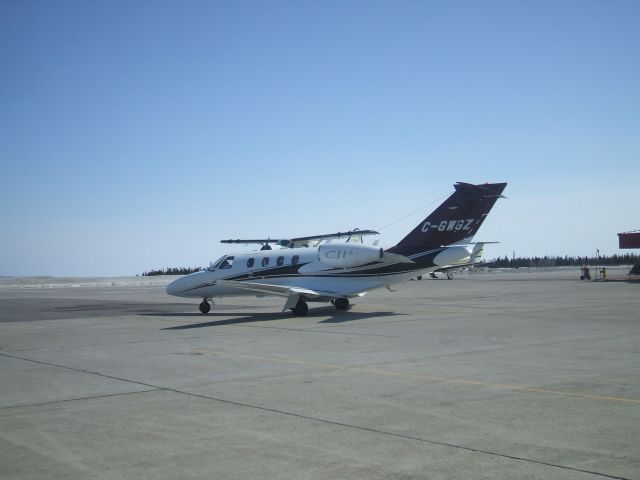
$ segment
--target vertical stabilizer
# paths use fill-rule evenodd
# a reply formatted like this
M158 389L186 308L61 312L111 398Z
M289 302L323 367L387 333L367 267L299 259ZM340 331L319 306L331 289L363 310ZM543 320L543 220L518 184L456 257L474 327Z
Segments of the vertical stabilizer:
M467 183L459 182L454 185L455 192L395 246L389 249L389 252L404 255L410 255L431 248L435 248L460 243L469 243L482 224L498 198L502 198L502 193L507 184L499 183L474 185Z

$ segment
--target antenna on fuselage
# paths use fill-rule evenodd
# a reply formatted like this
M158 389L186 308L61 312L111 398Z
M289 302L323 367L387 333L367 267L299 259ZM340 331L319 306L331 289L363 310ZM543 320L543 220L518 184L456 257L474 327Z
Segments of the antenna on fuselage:
M263 251L272 250L272 248L269 244L270 239L269 237L265 243L264 243L260 249L260 251Z

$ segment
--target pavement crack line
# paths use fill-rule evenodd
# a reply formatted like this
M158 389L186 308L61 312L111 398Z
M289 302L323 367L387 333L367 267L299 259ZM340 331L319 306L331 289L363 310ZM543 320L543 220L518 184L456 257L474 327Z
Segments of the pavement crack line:
M4 406L0 407L0 410L41 406L71 402L106 398L137 394L165 390L161 388L153 388L155 389L140 390L136 391L108 394L63 399L37 403Z
M617 480L631 480L630 478L593 471L512 455L445 442L438 441L410 435L382 430L370 427L355 425L266 407L186 391L123 378L92 371L6 354L0 352L1 356L29 362L107 378L152 388L156 391L165 391L243 408L250 408L259 411L273 413L285 416L361 431L433 445L451 448L469 452L488 455L504 459L518 461L576 472Z

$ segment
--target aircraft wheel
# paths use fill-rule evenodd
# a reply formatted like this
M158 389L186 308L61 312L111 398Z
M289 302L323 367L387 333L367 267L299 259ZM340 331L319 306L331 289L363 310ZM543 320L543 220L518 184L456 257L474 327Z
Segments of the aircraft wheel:
M349 306L349 300L346 298L336 298L334 302L336 309L341 310L347 310Z
M447 278L448 280L452 280L453 279L453 275L449 273L447 273Z
M420 276L417 276L417 280L422 280L422 275L418 275Z
M291 309L294 315L297 316L305 316L308 312L308 306L306 302L302 300L299 300L296 306L292 309Z
M199 305L199 309L202 314L207 314L210 310L211 306L207 300L206 299L202 301L203 302Z

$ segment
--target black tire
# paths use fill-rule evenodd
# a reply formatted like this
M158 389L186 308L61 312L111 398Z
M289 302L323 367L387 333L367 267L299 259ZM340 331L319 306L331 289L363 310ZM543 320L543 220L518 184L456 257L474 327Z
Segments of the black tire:
M210 311L211 307L211 306L208 301L204 300L203 300L201 304L199 305L199 309L202 314L206 314Z
M308 312L308 306L306 302L302 300L299 300L296 306L292 310L292 311L295 316L305 316Z
M349 300L346 298L336 298L334 302L336 309L341 310L347 310L349 306Z

